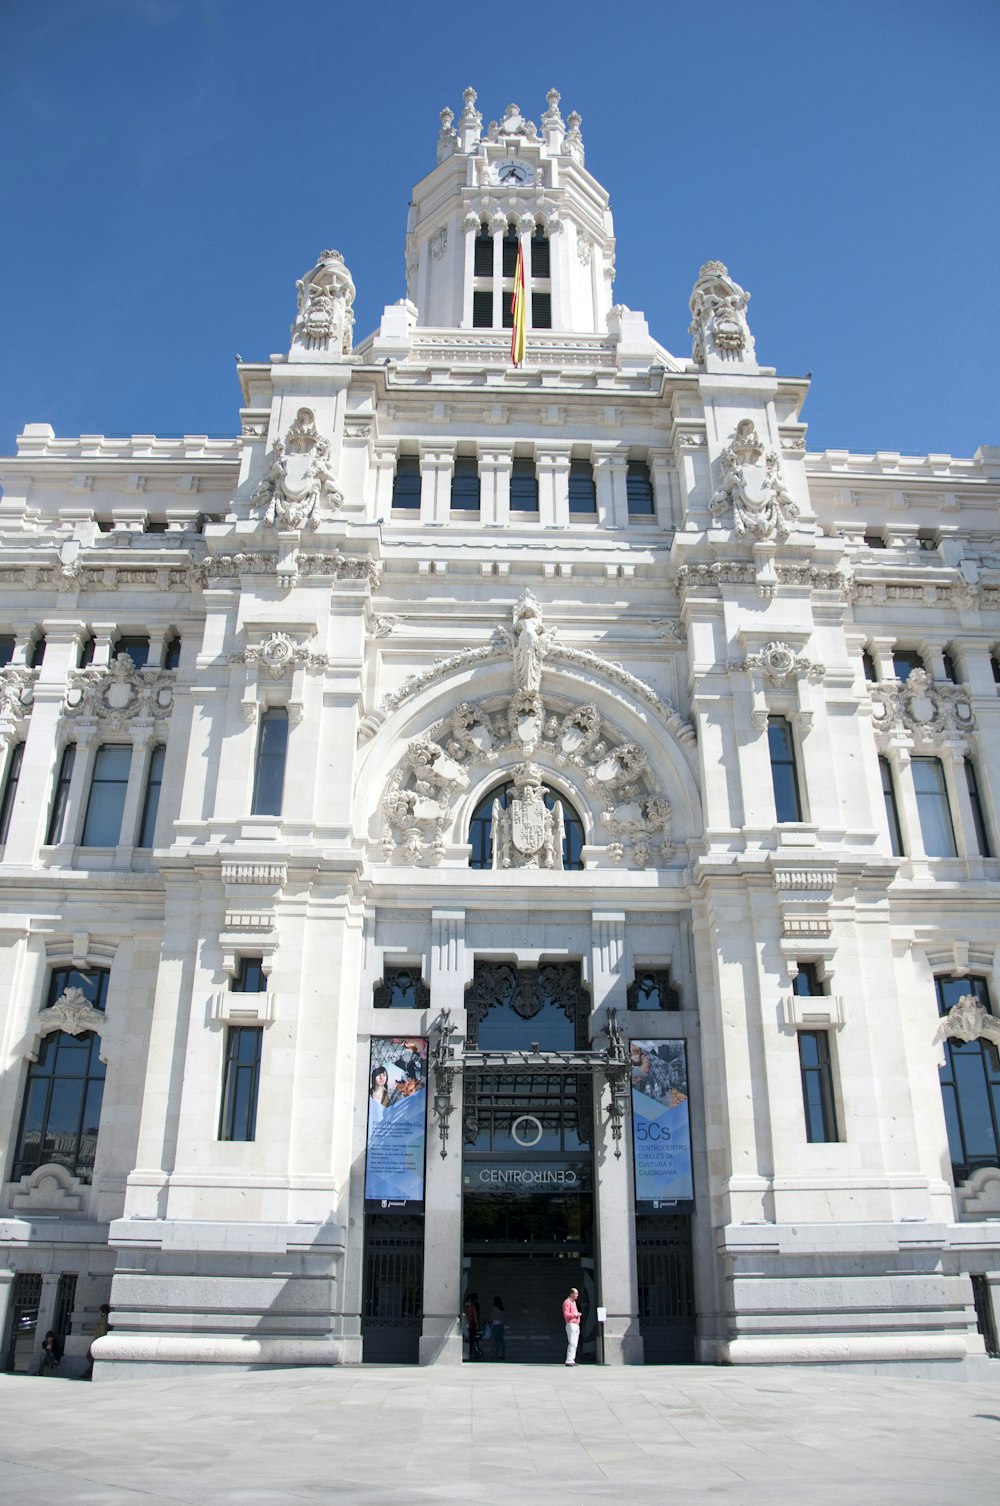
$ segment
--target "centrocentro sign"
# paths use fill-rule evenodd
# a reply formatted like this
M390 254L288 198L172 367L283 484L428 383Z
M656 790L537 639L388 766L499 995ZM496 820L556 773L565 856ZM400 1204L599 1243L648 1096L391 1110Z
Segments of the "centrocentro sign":
M463 1177L466 1193L487 1193L511 1197L577 1194L592 1189L591 1168L585 1163L500 1161L466 1162Z

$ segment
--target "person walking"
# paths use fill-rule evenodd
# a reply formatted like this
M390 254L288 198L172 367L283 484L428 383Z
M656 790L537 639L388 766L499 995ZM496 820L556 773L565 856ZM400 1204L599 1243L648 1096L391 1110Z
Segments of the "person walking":
M464 1312L468 1331L469 1351L469 1361L482 1360L482 1354L480 1346L480 1308L477 1292L469 1292L465 1303Z
M491 1313L490 1329L494 1360L505 1360L505 1308L502 1299L499 1295L494 1295Z
M576 1354L579 1340L581 1315L577 1303L579 1293L577 1288L572 1287L562 1305L562 1314L566 1332L567 1346L564 1364L568 1366L576 1366Z

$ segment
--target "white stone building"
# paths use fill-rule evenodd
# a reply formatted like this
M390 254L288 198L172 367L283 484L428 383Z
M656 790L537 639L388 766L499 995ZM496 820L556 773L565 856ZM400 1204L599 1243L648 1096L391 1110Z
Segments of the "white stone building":
M1000 1259L1000 736L1000 448L963 458L808 451L801 413L809 383L758 363L743 291L719 261L705 264L691 294L691 353L670 354L612 293L615 245L607 194L586 170L579 116L562 117L554 90L538 127L512 106L485 130L471 89L459 120L443 111L435 165L414 189L406 236L407 295L354 345L351 274L332 250L300 281L289 353L239 368L245 403L235 438L65 437L29 423L2 469L0 513L0 1050L0 1307L5 1361L23 1369L50 1326L81 1364L106 1301L112 1330L96 1341L97 1377L141 1367L461 1361L464 1299L503 1296L508 1358L559 1359L561 1297L580 1288L584 1360L982 1364L995 1339ZM511 366L508 310L519 247L527 270L527 360ZM677 1126L689 1111L691 1180Z

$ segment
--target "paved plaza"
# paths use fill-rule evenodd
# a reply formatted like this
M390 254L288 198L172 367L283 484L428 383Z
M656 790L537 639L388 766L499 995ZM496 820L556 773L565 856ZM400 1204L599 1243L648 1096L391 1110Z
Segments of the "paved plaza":
M961 1383L812 1370L703 1368L621 1369L477 1366L420 1370L393 1367L195 1375L89 1384L25 1377L0 1376L0 1498L6 1506L168 1506L267 1506L324 1501L435 1506L439 1503L527 1503L544 1506L653 1502L766 1506L995 1506L1000 1496L1000 1362L995 1381Z

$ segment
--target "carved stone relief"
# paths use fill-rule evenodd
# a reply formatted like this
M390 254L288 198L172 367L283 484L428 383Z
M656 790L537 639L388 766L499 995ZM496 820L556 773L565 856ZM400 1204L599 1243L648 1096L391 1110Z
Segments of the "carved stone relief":
M156 668L136 669L129 654L118 654L109 668L92 668L71 671L63 712L69 717L94 718L112 728L122 730L130 723L142 720L160 720L170 715L173 705L175 672Z
M7 665L0 668L0 720L16 720L29 714L33 701L33 686L38 677L38 672L21 666Z
M247 646L244 650L230 653L229 663L257 663L273 678L278 678L290 670L297 664L318 668L326 667L329 662L328 656L311 650L306 644L296 643L286 632L272 632L258 644Z
M708 261L701 269L690 299L692 319L689 329L692 339L692 360L702 366L708 353L735 360L754 359L754 346L745 315L750 295L731 278L725 265L718 261Z
M47 1035L57 1032L63 1032L75 1036L92 1031L103 1036L107 1023L105 1014L95 1009L81 989L76 986L65 990L50 1008L45 1009L36 1021L36 1032L32 1046L27 1054L29 1060L37 1060L42 1041ZM106 1062L102 1047L99 1060Z
M449 716L410 742L403 760L392 777L382 803L382 846L388 859L400 844L404 862L440 862L458 798L470 783L470 771L483 766L509 769L518 789L519 831L533 830L539 844L529 852L515 839L513 811L503 812L496 849L505 854L511 866L559 866L545 860L546 843L556 838L537 810L544 769L533 761L575 773L598 807L609 836L608 856L617 863L629 853L634 867L646 867L653 862L655 848L666 862L672 851L669 835L671 808L649 769L646 751L630 740L592 704L581 705L541 690L542 662L560 649L555 633L543 625L539 603L526 591L513 608L512 628L498 627L488 652L474 650L481 658L509 654L512 661L512 691L460 704Z
M779 543L788 537L793 522L799 515L798 507L785 488L781 474L779 456L775 450L767 450L751 419L739 421L732 440L721 455L722 479L710 504L710 511L716 519L732 508L734 530L738 538L748 534L755 540L775 538Z
M923 670L915 669L904 682L882 681L870 687L875 733L883 738L895 733L907 735L917 744L924 745L936 742L943 736L975 730L976 723L968 688L950 683L937 683Z
M316 265L297 282L297 315L292 330L293 339L311 347L327 348L331 344L344 355L350 354L354 316L352 307L355 295L355 286L341 254L337 250L322 250Z
M789 678L808 678L814 680L822 679L825 673L825 666L796 653L783 641L771 641L761 651L748 654L744 660L733 664L731 668L737 672L761 672L769 685L776 687L782 687Z
M338 509L344 500L331 467L329 442L317 432L313 411L302 407L284 438L275 441L268 470L251 495L251 505L264 509L262 521L265 526L290 531L317 527L319 507Z
M1000 1047L1000 1019L992 1015L973 994L964 994L958 1001L942 1018L936 1038L939 1042L950 1037L966 1043L981 1039L987 1039Z

